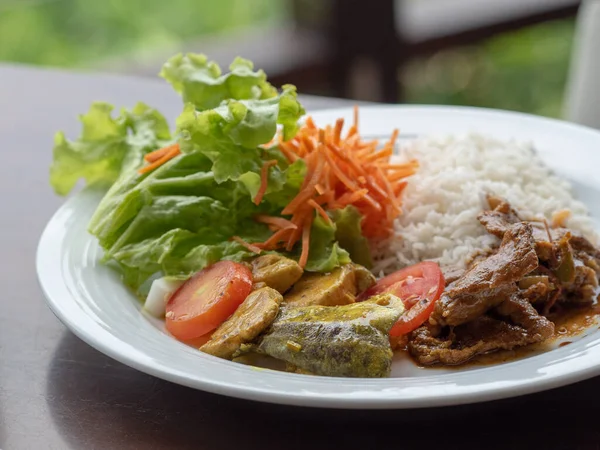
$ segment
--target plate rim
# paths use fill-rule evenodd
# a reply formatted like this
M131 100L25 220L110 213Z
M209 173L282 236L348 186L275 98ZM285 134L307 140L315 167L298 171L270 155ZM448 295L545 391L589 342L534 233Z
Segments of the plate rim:
M179 384L213 393L250 400L282 404L326 408L363 409L394 409L419 408L474 403L523 395L555 388L586 379L600 374L600 351L586 357L591 359L595 355L595 364L590 364L572 373L564 373L527 382L522 381L516 390L514 385L479 391L463 392L447 395L433 399L428 396L421 398L387 398L367 396L333 397L316 392L300 393L292 391L280 392L246 386L224 385L217 380L212 379L190 379L164 367L158 367L130 354L126 354L110 346L103 334L95 334L70 317L62 302L67 301L75 301L66 285L61 280L57 283L50 280L46 265L48 259L54 257L59 259L58 252L52 255L52 233L57 221L85 191L69 198L53 215L44 228L38 243L36 254L36 270L38 281L51 310L63 324L87 344L114 359L139 371ZM513 116L573 129L576 132L592 133L600 145L600 132L588 127L559 120L522 113L484 108L428 105L375 105L361 107L362 114L393 110L459 111L467 113L483 113L508 117ZM335 108L315 111L312 115L339 114L349 114L353 108ZM310 380L311 375L285 374L286 377L304 377ZM99 333L104 333L115 338L108 330L101 329ZM330 380L349 380L344 378L326 377ZM402 378L388 378L380 381L398 380ZM59 243L53 242L57 248Z

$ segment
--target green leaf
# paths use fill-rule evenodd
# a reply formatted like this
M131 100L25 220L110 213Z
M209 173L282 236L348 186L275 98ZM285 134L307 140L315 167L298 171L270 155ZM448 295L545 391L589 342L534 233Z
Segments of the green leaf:
M112 256L118 262L126 284L137 291L145 281L155 274L184 279L201 269L220 260L226 259L241 261L254 255L236 242L223 241L213 244L202 243L202 236L184 229L173 229L158 237L126 245Z
M353 262L360 264L368 268L372 267L373 263L367 239L362 235L361 226L362 214L354 207L350 205L343 209L331 210L330 215L336 226L335 238L341 247L348 252Z
M267 189L265 194L264 201L273 207L275 213L279 213L279 210L285 207L297 194L304 179L306 172L306 165L303 160L299 159L282 171L279 165L269 169ZM252 172L248 172L239 176L239 181L243 184L248 191L252 199L254 199L260 186L261 181L261 177L258 173Z
M264 100L236 101L229 101L214 109L198 113L192 105L187 105L177 121L177 128L180 135L180 146L183 153L200 152L207 156L213 163L212 170L218 183L228 180L237 180L249 171L259 175L263 161L261 156L264 151L257 146L270 142L275 134L278 124L282 126L283 133L292 133L296 128L298 119L304 111L296 98L295 88L288 86L279 96ZM280 115L280 104L286 104L286 114ZM296 115L292 116L291 110L295 111ZM296 107L292 108L293 103Z
M184 102L193 104L195 108L201 111L217 107L223 101L229 99L243 100L272 98L277 95L276 89L266 81L266 74L261 70L254 72L252 62L241 58L236 58L230 66L230 72L224 75L221 74L221 70L215 62L209 62L205 55L189 53L175 55L166 62L159 75L169 82L177 92L182 95Z
M59 195L67 195L81 178L88 184L100 184L109 185L115 181L123 171L139 166L145 154L163 145L171 138L166 120L155 110L139 102L131 111L125 110L116 118L112 118L113 107L106 103L93 103L88 112L80 117L82 124L82 133L80 138L74 141L69 141L62 132L56 133L53 154L53 162L50 169L50 183Z
M314 219L310 235L309 256L305 270L313 272L329 272L338 266L346 264L351 262L348 252L341 248L335 240L336 227L327 223L322 217L318 216Z

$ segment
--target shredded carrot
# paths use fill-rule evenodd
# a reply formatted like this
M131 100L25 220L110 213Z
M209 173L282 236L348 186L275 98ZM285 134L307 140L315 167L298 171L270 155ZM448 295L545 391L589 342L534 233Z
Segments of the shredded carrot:
M393 190L396 197L400 196L407 184L407 182L406 181L402 181L394 186Z
M240 244L249 250L255 253L259 254L263 251L256 245L254 245L247 242L238 236L234 236L230 239Z
M390 199L394 212L399 211L400 207L397 199L395 195L391 184L389 179L385 175L382 169L378 167L377 173L379 176L379 178L383 184L386 191L386 196Z
M288 143L286 142L281 142L279 146L279 148L284 155L288 160L291 163L295 162L299 157L293 149L294 148L290 148Z
M331 224L333 223L331 219L327 214L325 210L316 201L312 199L309 199L307 203L313 207L316 211L327 223Z
M259 215L255 218L258 222L265 223L273 233L265 242L249 244L261 249L272 250L283 247L290 252L301 240L300 265L304 267L309 260L310 232L315 217L320 216L329 223L333 223L326 211L353 205L362 215L361 227L364 236L372 240L382 240L388 238L393 230L393 222L401 213L401 195L407 183L405 179L418 169L418 162L390 163L399 132L394 130L389 140L380 145L377 140L363 141L360 136L358 110L355 106L352 123L347 133L343 135L344 119L338 119L333 126L318 127L309 116L294 138L286 142L279 136L279 147L290 163L302 158L306 165L306 175L298 192L281 211L282 217ZM261 188L254 201L259 204L266 190L267 174L271 162L267 161L261 171Z
M331 150L338 158L347 163L352 167L356 173L360 174L360 176L365 176L365 170L360 165L351 155L343 153L339 148L334 145L328 144L327 146L329 150Z
M335 162L326 150L324 154L330 167L332 171L341 182L349 189L353 191L358 190L358 186L347 177L341 169Z
M280 217L271 216L265 215L258 215L254 217L256 221L262 223L273 225L279 229L293 229L297 228L297 225L290 221L284 218Z
M174 148L179 148L179 145L176 143L169 146L164 147L157 150L155 150L149 153L144 156L144 160L147 162L152 163L160 159L165 156L168 152Z
M344 123L344 119L340 118L341 119L337 119L334 129L333 134L333 142L335 145L339 145L341 137L341 132L343 128Z
M388 158L393 155L393 151L391 148L387 148L380 151L373 153L371 153L364 158L364 162L371 162L384 158Z
M254 200L255 205L259 205L263 198L268 186L268 169L273 166L277 166L277 160L270 160L264 162L261 170L261 183Z
M394 129L392 135L390 139L386 144L386 146L388 146L393 149L394 146L399 134L399 130L398 129Z
M392 174L388 176L389 181L393 182L411 175L415 173L415 168L411 167L406 167L408 168L400 169L396 169Z
M337 202L343 207L347 206L347 205L356 203L368 194L369 190L367 189L363 189L353 192L347 192L337 199Z
M258 247L267 250L273 250L278 248L280 242L285 242L288 236L296 230L289 229L281 229L276 232L266 241L263 243L254 244Z
M349 130L347 134L346 139L349 142L347 143L351 145L354 144L350 142L350 139L353 138L357 137L357 133L358 131L355 125L352 125ZM355 142L358 140L354 139L352 140Z
M323 171L324 161L320 158L317 163L318 164L310 178L307 177L308 183L304 186L299 193L288 205L282 212L282 214L287 214L294 213L297 208L301 205L307 201L313 196L315 191L315 187Z
M298 264L303 268L305 267L308 260L309 253L310 239L310 232L313 220L312 216L309 216L309 219L305 221L302 231L302 248L301 253Z
M147 156L154 154L155 155L150 158L154 160L150 164L143 167L138 170L138 174L144 174L153 170L162 165L168 161L181 153L178 143L173 145L169 146L150 153Z

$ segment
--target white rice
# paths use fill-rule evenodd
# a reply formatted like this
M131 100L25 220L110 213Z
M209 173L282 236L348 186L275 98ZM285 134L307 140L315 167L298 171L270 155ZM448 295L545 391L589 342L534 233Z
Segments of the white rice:
M395 223L395 238L385 244L386 250L378 256L375 271L389 272L425 260L435 260L442 266L462 266L476 251L487 250L498 244L498 239L487 233L477 220L477 215L487 207L486 193L505 197L524 219L545 218L550 222L553 213L567 208L571 214L566 223L569 228L580 232L596 244L596 236L586 206L574 198L569 183L551 172L535 152L530 144L511 141L502 141L478 135L464 137L452 137L420 139L402 147L400 159L417 159L420 164L418 172L410 178L403 199L403 214Z

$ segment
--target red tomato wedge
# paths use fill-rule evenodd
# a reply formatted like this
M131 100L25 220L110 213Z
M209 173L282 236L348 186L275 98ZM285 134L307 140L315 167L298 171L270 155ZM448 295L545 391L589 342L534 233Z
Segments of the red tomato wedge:
M363 292L356 300L360 301L365 300L369 297L383 293L391 293L401 298L407 310L390 330L390 336L398 336L409 333L424 323L429 317L445 286L445 282L442 272L436 263L426 261L421 263L402 269L387 276L378 281L375 285Z
M249 268L244 265L230 261L220 261L195 274L172 295L166 306L166 328L177 340L188 341L198 338L210 332L216 328L228 318L246 298L252 289L252 274Z

